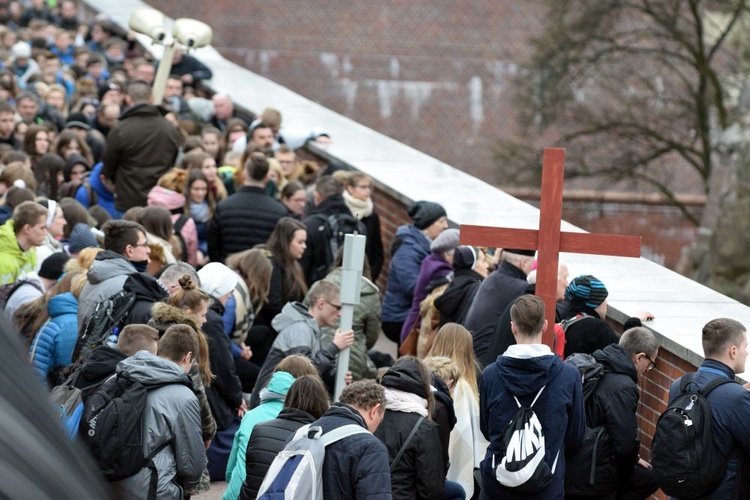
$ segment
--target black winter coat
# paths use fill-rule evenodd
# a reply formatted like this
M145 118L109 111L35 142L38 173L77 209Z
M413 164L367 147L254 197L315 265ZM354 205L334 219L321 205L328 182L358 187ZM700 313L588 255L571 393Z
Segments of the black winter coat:
M339 214L339 213L352 215L341 194L334 194L322 201L317 206L313 208L304 221L307 228L307 247L300 261L307 284L311 286L314 282L324 278L327 274L332 263L327 262L327 254L326 249L328 241L322 229L325 221L330 215Z
M84 399L90 394L96 391L99 385L104 383L107 379L115 373L116 367L119 362L127 358L127 356L118 350L105 345L101 345L93 350L90 355L83 364L78 368L80 375L73 385L84 392ZM89 387L88 391L84 390Z
M471 305L477 291L484 278L474 270L468 269L460 269L454 270L454 277L452 282L448 286L442 295L435 299L435 306L440 312L440 326L450 322L453 323L463 324L467 313Z
M255 500L266 474L276 456L284 447L287 440L301 427L312 422L316 419L307 412L294 408L284 408L275 419L254 425L247 447L246 458L246 478L242 486L239 498L243 500Z
M388 451L381 441L371 434L357 434L334 443L326 448L323 470L323 491L325 500L349 500L353 499L384 500L391 500L391 475L389 469ZM357 410L345 404L335 403L326 414L312 424L321 426L324 433L345 425L354 424L367 428L364 420Z
M579 353L593 354L597 349L602 349L611 344L619 343L619 336L607 322L599 318L598 313L594 310L578 303L573 302L565 319L572 318L581 313L591 316L570 325L565 333L566 341L564 355L566 359L571 353ZM642 325L640 319L631 316L625 323L624 330Z
M433 379L432 384L434 388L435 404L433 409L432 418L437 429L441 444L444 468L444 472L446 475L450 465L449 454L449 450L450 434L457 422L455 412L453 399L448 388L442 380L438 376L433 374Z
M370 216L362 218L361 222L365 225L367 238L365 252L367 256L371 271L371 280L374 284L380 275L384 261L384 252L381 233L381 227L379 215L374 210Z
M123 212L134 206L147 206L147 193L156 185L160 176L171 169L177 156L182 139L176 128L164 118L165 109L160 106L138 104L126 110L121 116L118 123L107 136L107 144L104 156L102 174L116 184L115 208Z
M221 318L225 308L215 299L207 312L206 322L203 326L203 330L207 338L209 349L209 356L211 369L215 377L210 385L206 390L206 395L218 429L223 430L231 424L235 411L242 403L242 390L241 383L235 372L234 362L231 351L230 339L224 332Z
M243 186L240 190L218 204L208 225L207 233L208 255L212 261L221 262L230 254L246 250L251 248L258 244L266 243L270 235L273 231L279 219L287 215L287 209L279 202L265 193L263 188L251 186Z
M169 293L163 285L156 279L151 276L144 273L136 273L130 275L126 280L123 286L124 291L133 291L136 295L136 301L130 311L126 320L125 324L147 324L152 317L151 309L154 303L165 300L169 297Z

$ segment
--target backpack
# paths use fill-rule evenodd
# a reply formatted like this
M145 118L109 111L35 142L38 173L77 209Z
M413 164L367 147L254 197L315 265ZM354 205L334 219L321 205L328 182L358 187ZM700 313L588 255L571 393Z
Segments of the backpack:
M80 357L87 358L93 349L109 341L114 346L118 335L136 300L136 294L132 291L121 290L109 298L98 303L93 312L85 321L79 334L73 354L74 361Z
M190 381L185 377L184 381L145 386L133 379L128 372L122 371L111 381L105 384L85 402L80 429L80 435L90 450L100 470L108 481L116 481L135 475L145 467L151 469L151 473L148 499L155 498L158 479L158 474L152 459L172 441L167 441L154 449L148 456L144 456L143 443L143 416L147 402L147 394L150 390L176 383L183 383L189 387Z
M44 293L44 291L39 283L33 281L22 279L20 279L10 283L0 286L0 309L4 311L7 304L13 294L22 286L26 284L29 284L33 286L42 293Z
M106 381L106 379L92 385L82 388L76 387L82 371L80 364L77 369L61 384L54 387L49 394L49 400L58 413L62 425L71 440L75 440L79 432L80 424L83 414L85 401Z
M534 405L546 386L543 386L538 392L531 404L527 407L521 405L517 398L513 396L518 407L518 411L505 428L501 442L500 461L496 464L496 454L492 455L492 467L495 473L495 477L500 484L519 493L537 493L546 487L553 478L559 456L559 449L551 469L546 461L546 447L544 433L540 422L533 409Z
M344 245L345 234L357 234L366 235L366 229L363 223L350 213L338 213L327 216L321 213L320 217L325 219L319 227L319 231L323 232L323 240L325 243L325 263L316 269L316 276L323 278L334 261L340 248Z
M174 234L178 240L180 245L181 254L180 255L180 260L183 262L187 262L187 258L188 253L187 246L185 239L181 232L182 229L190 217L186 215L181 214L175 222L173 228L174 226Z
M651 463L656 481L666 495L684 498L694 498L707 496L717 488L723 479L731 453L723 455L713 439L713 421L710 403L706 399L710 392L717 387L726 383L737 383L732 379L720 377L712 381L702 389L691 383L694 373L684 375L680 382L679 393L658 419L652 445Z
M258 499L267 500L274 500L303 498L313 500L323 500L322 472L325 456L325 448L329 445L352 435L370 433L359 425L349 424L323 434L320 426L306 425L299 429L292 439L276 457L268 470L258 493Z
M555 323L554 327L553 352L562 358L564 358L564 354L566 339L565 334L570 326L589 316L584 313L581 313L571 318L564 320L559 323Z
M595 427L586 427L584 438L579 448L571 455L566 458L565 481L565 492L574 495L606 495L617 489L616 467L613 461L613 453L611 443L605 427L600 425ZM582 376L584 404L587 408L591 397L599 381L605 372L604 368L592 355L583 353L575 353L566 358L564 362L578 369Z

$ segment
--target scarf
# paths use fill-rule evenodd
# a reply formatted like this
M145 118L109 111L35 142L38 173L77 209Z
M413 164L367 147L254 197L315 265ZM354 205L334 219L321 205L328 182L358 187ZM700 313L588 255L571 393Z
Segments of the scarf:
M209 208L208 203L204 201L205 202L200 203L190 202L189 209L190 216L198 223L206 223L209 219Z
M371 197L364 201L354 197L345 189L342 194L346 205L354 216L359 220L370 216L374 209L373 203Z
M424 417L428 417L427 408L427 403L426 399L411 393L386 387L385 390L386 401L387 401L386 409L394 411L409 413L416 413Z

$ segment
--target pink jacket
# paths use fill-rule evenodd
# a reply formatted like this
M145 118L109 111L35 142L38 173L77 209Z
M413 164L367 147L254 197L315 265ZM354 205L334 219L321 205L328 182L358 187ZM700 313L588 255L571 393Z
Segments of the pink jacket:
M158 186L155 186L149 193L147 199L148 206L155 206L164 208L172 213L172 222L175 223L183 212L186 201L185 197L181 194L175 191ZM186 215L188 219L181 229L180 233L185 242L187 249L187 262L191 265L195 267L197 262L198 239L196 226L193 219Z

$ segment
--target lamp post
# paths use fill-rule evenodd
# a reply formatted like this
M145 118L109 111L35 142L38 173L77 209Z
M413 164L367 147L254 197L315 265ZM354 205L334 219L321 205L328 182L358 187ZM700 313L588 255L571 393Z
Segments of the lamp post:
M158 105L162 103L167 79L170 72L177 42L184 45L189 53L190 49L202 47L210 44L212 36L212 28L205 23L194 19L182 18L175 20L172 26L171 38L169 37L165 26L165 16L160 11L149 8L134 10L129 20L129 28L152 39L154 44L164 45L164 51L155 76L153 87L153 104Z

